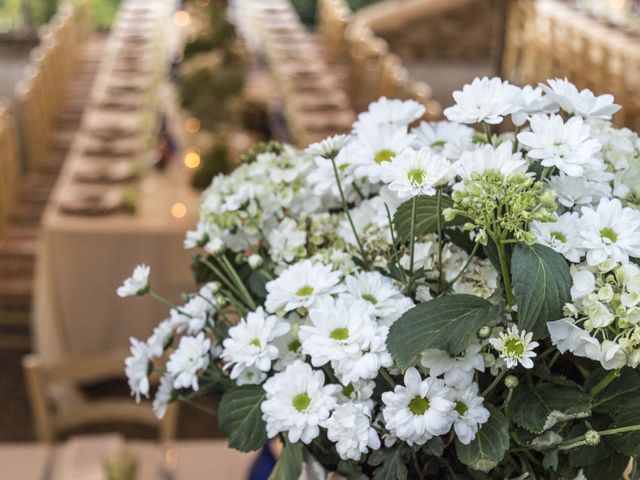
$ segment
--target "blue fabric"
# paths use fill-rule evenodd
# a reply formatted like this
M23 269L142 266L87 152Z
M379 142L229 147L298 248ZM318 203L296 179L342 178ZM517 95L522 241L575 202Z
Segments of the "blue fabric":
M276 463L276 460L270 447L270 442L262 448L249 473L248 480L267 480Z

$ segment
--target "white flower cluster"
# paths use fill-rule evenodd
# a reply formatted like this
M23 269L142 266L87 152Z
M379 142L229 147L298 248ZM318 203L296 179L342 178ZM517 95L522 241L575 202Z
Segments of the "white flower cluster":
M265 391L261 409L268 436L286 435L290 441L308 444L325 432L341 459L359 461L369 452L399 441L418 446L449 432L463 444L470 444L490 417L484 397L510 386L498 383L507 372L515 374L534 368L539 347L550 343L518 327L516 300L506 307L508 259L492 257L488 244L490 229L467 215L471 212L487 213L490 221L502 226L492 246L535 241L560 253L571 266L571 302L565 306L565 318L546 324L556 350L596 360L608 369L640 365L640 269L633 262L640 254L640 141L632 131L613 128L610 118L618 109L612 97L579 90L565 80L550 80L545 86L520 88L496 78L481 78L454 93L455 105L445 110L446 122L418 122L425 112L417 102L381 98L359 116L350 135L334 136L300 151L284 146L282 153L262 153L227 176L218 176L203 194L199 226L186 237L185 248L200 248L202 267L209 268L204 285L171 312L147 341L131 340L131 355L126 361L126 371L134 397L149 396L155 371L161 372L153 409L162 418L169 403L186 390L201 390L219 380L237 385L259 385ZM390 328L410 309L447 296L464 294L501 312L498 319L490 319L457 356L440 347L423 350L402 372L386 346ZM409 240L401 237L398 217L410 203L448 201L441 218L447 226L424 230ZM148 268L141 265L118 291L121 296L150 294ZM517 132L494 136L490 128L509 119ZM162 357L167 367L154 368Z
M589 358L600 362L605 369L619 368L628 365L634 368L640 365L640 268L634 264L617 262L610 259L594 266L582 264L572 267L573 286L571 290L572 302L564 307L567 317L548 324L552 340L561 352L570 351L575 355Z

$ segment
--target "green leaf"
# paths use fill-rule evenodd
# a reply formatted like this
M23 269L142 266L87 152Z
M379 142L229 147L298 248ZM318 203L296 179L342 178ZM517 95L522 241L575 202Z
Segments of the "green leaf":
M582 391L573 388L551 385L542 385L530 390L527 386L520 386L514 392L511 405L512 419L519 426L533 433L540 433L552 427L558 423L572 419L588 417L591 412L591 397Z
M268 480L299 480L303 469L303 449L301 443L291 443L287 442L284 447L280 456Z
M466 294L459 294L441 297L418 305L406 312L391 326L387 340L387 348L400 367L404 369L409 366L418 354L429 348L437 348L445 350L452 354L459 354L467 347L479 328L497 318L500 312L500 306L491 303L479 297Z
M490 412L490 417L487 423L481 426L475 439L468 445L463 445L460 441L456 439L456 451L460 461L472 469L488 472L501 462L505 454L509 447L509 440L508 423L502 412L492 405L488 404L486 406Z
M606 440L609 445L617 451L628 456L640 456L640 430L628 432L607 436ZM615 428L629 426L640 425L640 398L636 396L633 400L629 400L616 411L613 418L613 425L609 428Z
M625 406L628 402L640 396L640 373L630 368L625 368L620 371L620 376L615 379L595 396L593 403L593 410L596 412L614 414L621 406ZM603 369L599 369L590 373L586 386L584 390L589 391L610 372Z
M259 449L266 443L267 439L266 429L260 408L262 402L266 394L260 385L245 385L236 388L232 388L223 395L218 410L218 415L220 427L229 439L229 446L240 451L247 452Z
M571 300L570 289L572 281L567 263L561 255L546 246L535 244L530 246L519 242L515 247L511 262L511 268L513 288L518 308L518 326L522 329L533 333L535 338L548 337L547 322L557 320L563 317L563 305Z
M593 465L584 468L583 472L588 480L599 480L608 479L615 480L623 478L623 474L627 467L630 459L627 457L613 452L610 456L603 460Z
M415 236L420 236L437 231L437 196L417 196ZM399 239L406 241L410 240L413 199L409 199L401 204L398 208L394 216L394 223ZM441 213L441 226L460 225L464 223L463 217L458 217L451 222L445 222ZM443 195L441 198L441 211L454 205L451 198Z
M380 449L371 453L368 463L376 468L373 478L375 480L406 480L408 477L408 470L405 464L409 453L406 447L402 446L396 446L395 448L389 449Z

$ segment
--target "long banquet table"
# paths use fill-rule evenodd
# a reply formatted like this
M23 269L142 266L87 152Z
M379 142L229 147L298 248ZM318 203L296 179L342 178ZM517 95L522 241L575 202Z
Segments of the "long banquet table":
M154 480L171 478L175 480L213 479L224 480L245 480L256 454L245 454L228 448L225 440L200 440L180 441L165 445L147 441L129 441L125 443L114 436L96 436L94 437L78 437L58 446L30 443L0 443L0 465L2 465L2 478L8 480L103 480L103 463L109 451L114 452L114 447L125 452L133 457L136 463L136 480ZM168 472L174 476L163 476L163 472Z
M77 132L43 217L37 260L34 299L33 329L35 336L35 350L48 360L64 354L94 354L127 348L129 336L146 337L166 313L166 308L147 298L119 299L114 291L137 263L146 263L152 267L151 279L154 290L175 301L179 301L179 295L193 288L189 267L189 254L182 249L182 241L185 231L196 226L198 211L198 194L190 188L190 173L177 158L162 172L151 165L158 156L157 137L160 113L170 116L175 103L172 89L167 81L172 31L172 3L159 0L125 0L122 5L115 25L106 43L102 60L83 115L82 128ZM86 182L81 176L100 174L100 168L117 177L123 170L112 170L116 164L139 179L130 181ZM75 210L80 203L95 201L90 197L97 198L98 207L107 210L98 215ZM126 198L137 197L134 212L126 211ZM116 131L113 139L100 139L96 133ZM107 151L101 158L100 149Z

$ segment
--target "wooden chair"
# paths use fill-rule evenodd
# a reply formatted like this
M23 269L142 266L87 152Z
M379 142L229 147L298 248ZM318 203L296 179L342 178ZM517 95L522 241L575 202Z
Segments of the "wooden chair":
M79 387L84 384L98 383L123 377L125 352L115 352L93 357L67 357L57 362L45 363L37 354L30 354L23 357L23 367L38 441L53 442L62 434L82 426L122 422L158 428L161 441L168 441L175 438L177 426L177 404L171 405L162 421L157 420L149 404L136 404L132 398L122 399L88 400L79 395L73 395L71 401L53 403L51 397L52 387L56 385Z

